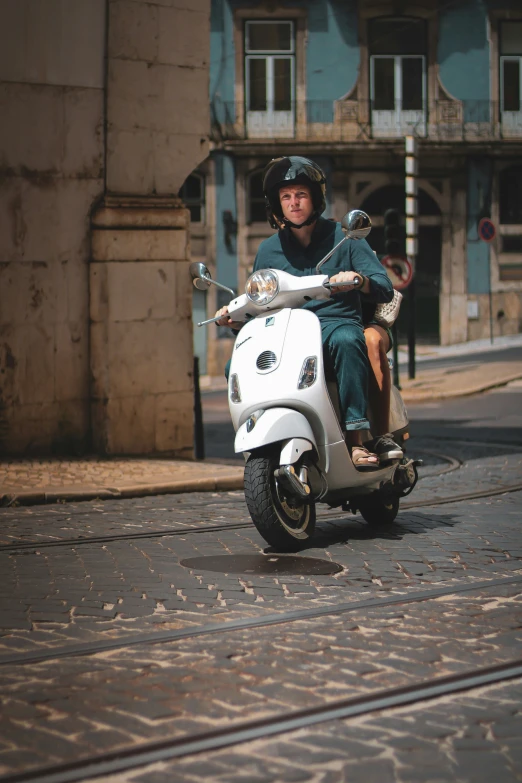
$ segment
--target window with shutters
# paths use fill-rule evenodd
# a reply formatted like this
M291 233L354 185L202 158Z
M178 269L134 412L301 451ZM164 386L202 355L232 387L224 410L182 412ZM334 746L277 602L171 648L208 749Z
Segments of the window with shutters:
M500 57L500 113L503 135L514 135L519 136L522 129L522 21L508 21L500 23L500 39L499 43Z
M294 135L295 79L295 38L293 21L272 21L257 20L245 22L245 89L247 133L249 137L290 137Z
M427 48L426 23L421 19L404 17L400 19L380 18L369 20L370 82L371 116L373 136L402 136L407 134L426 135L426 70Z

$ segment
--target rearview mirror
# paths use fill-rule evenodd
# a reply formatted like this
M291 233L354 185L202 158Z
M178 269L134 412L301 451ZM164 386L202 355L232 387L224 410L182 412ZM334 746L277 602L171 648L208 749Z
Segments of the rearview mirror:
M360 210L352 210L342 218L341 225L345 235L341 241L316 265L316 273L318 274L321 268L344 242L348 239L352 239L359 240L364 238L371 232L371 221L369 216L364 212Z
M212 285L231 294L231 296L235 296L234 290L216 281L212 280L211 275L206 265L201 262L192 262L189 267L189 272L193 280L193 285L199 290L203 291L207 289Z
M360 210L352 210L342 218L341 226L350 239L361 239L366 237L370 233L372 226L370 217L364 212Z
M205 290L209 288L212 282L210 273L206 265L200 262L192 262L189 268L189 272L193 280L193 285L199 290Z

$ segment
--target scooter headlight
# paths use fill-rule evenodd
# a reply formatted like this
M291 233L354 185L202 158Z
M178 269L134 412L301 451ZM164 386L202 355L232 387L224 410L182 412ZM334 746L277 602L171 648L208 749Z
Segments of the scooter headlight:
M267 305L273 301L279 291L279 280L277 274L270 270L261 270L254 273L248 278L245 289L248 299L257 305Z

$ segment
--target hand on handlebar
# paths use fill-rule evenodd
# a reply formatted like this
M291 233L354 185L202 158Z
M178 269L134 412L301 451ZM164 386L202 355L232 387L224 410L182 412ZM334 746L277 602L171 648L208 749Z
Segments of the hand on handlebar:
M333 294L345 292L349 290L356 290L362 287L364 280L362 275L353 271L347 271L343 272L340 272L332 276L329 280L331 288L331 293ZM342 286L336 287L334 283L352 283L354 286Z
M228 306L224 306L216 312L215 317L222 316L216 322L217 326L222 326L238 330L244 325L242 322L236 322L231 319L228 314Z

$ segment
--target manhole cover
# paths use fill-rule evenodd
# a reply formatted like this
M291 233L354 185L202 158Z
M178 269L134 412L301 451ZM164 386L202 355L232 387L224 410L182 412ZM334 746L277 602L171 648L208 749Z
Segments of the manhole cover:
M301 575L327 575L337 573L342 570L342 566L330 561L314 558L285 555L267 555L239 554L189 558L181 561L181 565L189 569L198 570L214 571L224 573L259 574Z

